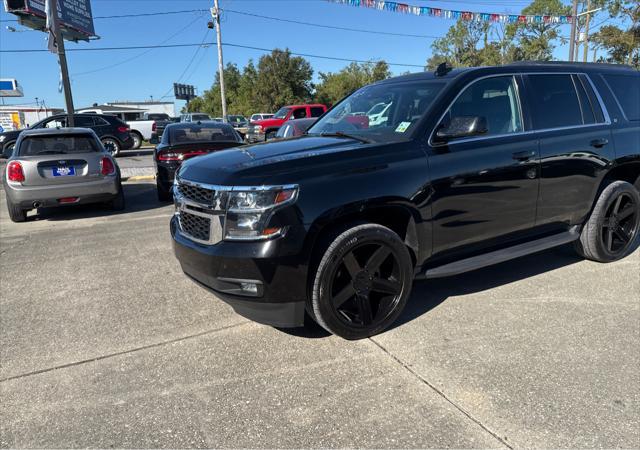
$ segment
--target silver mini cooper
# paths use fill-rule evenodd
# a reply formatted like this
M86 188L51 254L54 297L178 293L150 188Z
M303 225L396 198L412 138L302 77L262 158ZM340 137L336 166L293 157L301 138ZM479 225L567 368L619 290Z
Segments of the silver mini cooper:
M124 210L124 198L118 166L92 130L83 128L65 128L63 129L48 129L28 130L21 133L16 143L13 153L7 162L3 180L9 214L13 222L24 222L28 211L42 207L51 207L87 203L106 202L114 210Z

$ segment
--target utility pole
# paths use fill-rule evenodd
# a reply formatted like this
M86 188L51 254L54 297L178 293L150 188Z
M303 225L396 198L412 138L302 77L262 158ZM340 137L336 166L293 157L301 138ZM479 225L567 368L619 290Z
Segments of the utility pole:
M59 24L58 12L57 5L59 0L50 0L52 3L52 10L51 19L54 25L53 28L55 31L55 37L63 84L66 108L68 117L67 122L67 127L74 127L74 109L71 89L68 70L63 36Z
M588 41L589 37L590 14L590 10L591 2L592 1L588 0L586 9L587 11L586 17L585 30L583 48L584 53L583 54L583 62L586 63L588 59L589 45Z
M578 19L577 15L578 5L578 0L573 0L572 19L570 39L569 58L569 62L574 61L574 53L576 38L576 32Z
M224 77L224 69L222 48L220 24L220 12L218 2L218 0L214 0L214 6L211 10L212 17L215 24L218 56L218 68L220 84L222 111L223 122L227 123L227 110Z

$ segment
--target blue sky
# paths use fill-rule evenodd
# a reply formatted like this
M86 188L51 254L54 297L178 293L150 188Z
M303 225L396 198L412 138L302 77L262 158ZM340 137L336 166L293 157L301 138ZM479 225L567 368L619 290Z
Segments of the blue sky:
M195 85L199 92L210 87L217 67L216 49L213 45L206 48L195 47L89 52L68 52L68 59L75 105L79 108L93 104L119 100L172 100L172 83L182 77L180 82ZM371 34L318 28L243 15L229 11L223 14L222 42L265 48L289 48L295 52L364 60L384 59L388 62L423 65L429 56L432 39ZM327 25L409 34L442 36L452 24L452 20L407 15L330 3L323 0L220 0L220 8L247 13ZM95 20L95 30L102 39L88 43L67 43L67 48L103 47L214 42L215 32L207 29L209 13L190 13L183 14ZM0 78L17 78L26 95L19 99L5 99L6 104L35 102L35 97L46 101L47 106L63 107L65 98L57 91L59 76L57 58L53 53L0 53ZM94 16L116 15L211 8L214 0L90 0ZM456 0L429 1L407 0L409 4L461 10L516 14L530 2L515 0L460 1ZM6 29L7 24L19 30L27 29L9 21L15 17L1 10L0 50L46 48L45 34L37 31L11 32ZM224 50L224 61L244 66L250 58L256 60L265 52L228 46ZM314 69L314 79L319 72L337 71L349 63L308 57ZM391 66L392 72L419 71L419 67ZM556 50L557 57L566 58L567 48L561 47ZM561 34L569 36L569 26L563 26ZM180 109L184 102L176 101L176 110Z

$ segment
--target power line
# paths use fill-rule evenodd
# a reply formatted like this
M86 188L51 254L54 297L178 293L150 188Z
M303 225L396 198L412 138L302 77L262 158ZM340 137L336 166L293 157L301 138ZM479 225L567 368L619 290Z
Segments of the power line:
M200 43L176 44L138 46L108 47L99 47L77 48L67 49L67 52L74 51L111 51L124 50L145 49L168 48L178 48L204 46L208 46L217 43L213 42L204 44ZM291 55L298 56L347 62L368 63L373 63L378 62L375 60L365 60L345 58L335 57L330 56L296 52L290 51ZM273 49L229 43L221 43L224 46L247 49L265 52L269 53L277 49ZM48 49L12 49L8 50L0 50L0 53L33 53L48 52ZM389 62L384 61L390 66L415 67L423 68L423 65Z
M119 62L102 67L78 73L71 75L74 76L80 76L93 73L100 71L107 70L121 65L136 59L152 51L154 49L148 49L134 56L125 59ZM158 44L159 45L165 44L167 42L185 30L189 27L195 22L202 17L202 14L188 23L183 27L167 38Z

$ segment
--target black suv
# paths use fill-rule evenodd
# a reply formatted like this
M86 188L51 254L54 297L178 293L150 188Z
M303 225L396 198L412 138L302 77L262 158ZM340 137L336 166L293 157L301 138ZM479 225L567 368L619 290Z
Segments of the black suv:
M121 150L125 150L131 148L133 141L130 135L130 129L128 125L115 116L98 114L83 113L81 114L74 114L74 126L80 128L91 128L97 135L103 144L114 156L118 156ZM17 130L0 133L0 146L3 156L8 157L10 156L20 133L25 130ZM48 117L32 125L27 129L54 128L66 128L67 114L60 114Z
M460 273L571 242L582 257L602 262L619 260L638 248L640 213L640 74L629 67L593 64L524 63L505 66L452 70L442 65L436 72L406 75L363 87L337 104L299 138L241 147L194 159L183 164L174 184L175 214L170 223L175 253L185 273L232 305L237 312L256 321L282 327L303 325L305 312L330 332L348 339L364 338L384 330L398 317L407 301L415 278L436 278Z

